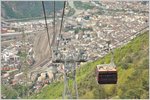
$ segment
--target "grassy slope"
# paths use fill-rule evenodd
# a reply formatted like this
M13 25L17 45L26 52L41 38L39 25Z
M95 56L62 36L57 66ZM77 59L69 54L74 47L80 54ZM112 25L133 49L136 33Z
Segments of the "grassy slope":
M122 47L115 50L114 49L115 62L118 68L118 84L116 85L98 85L95 80L95 75L94 71L95 67L97 64L108 63L110 55L109 54L105 56L105 57L93 62L91 62L81 66L81 68L77 70L77 80L78 86L79 98L128 98L148 98L148 93L149 83L148 78L149 80L148 73L148 68L149 64L148 51L149 50L148 45L149 39L148 32L144 32L146 33L142 34L133 40L128 44ZM50 98L60 98L62 97L63 87L63 80L62 82L58 82L54 84L49 85L42 90L39 94L35 94L30 97L31 98L43 98L47 99Z

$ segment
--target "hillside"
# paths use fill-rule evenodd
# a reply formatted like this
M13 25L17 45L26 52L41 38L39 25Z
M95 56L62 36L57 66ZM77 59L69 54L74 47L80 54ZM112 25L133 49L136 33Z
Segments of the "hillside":
M41 1L2 1L1 4L2 5L1 8L1 16L6 19L15 19L28 18L39 17L43 17L43 10ZM45 1L45 7L47 15L49 16L52 11L53 13L53 2L51 1ZM56 1L56 11L57 11L61 9L62 9L63 5L63 2L59 1Z
M6 19L18 19L27 18L31 19L29 18L39 17L43 17L43 10L41 1L2 1L1 4L2 4L1 9L2 13L1 11L1 16ZM95 7L88 2L75 1L71 3L68 4L72 7L73 7L68 14L68 16L71 16L75 11L73 10L77 8L79 10L83 9L85 10L94 8ZM52 13L54 8L53 7L53 2L51 1L45 1L45 7L47 15L48 17ZM56 9L56 12L63 8L63 2L61 1L56 1L56 7L55 5Z
M130 99L128 98L136 99L134 98L141 99L148 99L149 97L149 56L148 58L149 50L149 40L148 31L140 35L131 41L131 42L124 46L116 49L114 51L115 62L117 66L118 72L118 84L116 85L98 85L95 79L95 66L98 64L109 63L110 58L109 60L110 55L109 54L102 58L96 61L87 63L88 64L83 65L78 69L77 70L77 80L78 86L79 98L84 99L90 99L111 98ZM63 79L62 81L51 84L42 89L40 93L30 96L30 98L39 99L62 98L63 86Z

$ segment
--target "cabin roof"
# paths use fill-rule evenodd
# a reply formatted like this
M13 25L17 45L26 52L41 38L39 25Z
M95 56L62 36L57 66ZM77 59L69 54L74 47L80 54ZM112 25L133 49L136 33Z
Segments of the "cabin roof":
M100 71L117 71L116 67L114 65L108 64L100 64L102 65L97 65L97 70Z

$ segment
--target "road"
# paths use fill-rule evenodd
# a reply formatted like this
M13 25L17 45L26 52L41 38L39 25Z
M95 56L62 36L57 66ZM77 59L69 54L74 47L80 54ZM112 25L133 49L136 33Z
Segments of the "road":
M13 36L18 35L22 35L22 32L14 32L12 33L5 33L1 34L2 38L4 36ZM35 33L39 31L26 31L23 33L28 34Z

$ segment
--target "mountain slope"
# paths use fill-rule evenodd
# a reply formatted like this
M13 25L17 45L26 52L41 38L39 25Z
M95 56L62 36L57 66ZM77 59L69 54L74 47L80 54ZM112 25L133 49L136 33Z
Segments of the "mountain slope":
M39 17L43 17L43 13L42 2L40 1L2 1L1 4L2 5L1 8L1 16L6 19L18 19L27 18L31 19L29 18ZM73 14L71 13L74 13L74 10L72 9L83 9L85 10L94 8L94 7L91 3L87 2L75 1L70 5L70 2L69 5L72 6L73 7L70 12L69 14L68 12L69 16ZM45 1L45 8L47 16L50 16L51 13L53 13L53 1ZM62 9L63 7L63 2L61 1L57 1L55 2L56 12ZM68 5L68 4L66 5L67 7Z
M130 43L120 48L115 49L114 52L115 62L117 66L118 70L118 84L116 85L98 85L95 79L95 66L98 64L109 63L109 59L110 55L109 54L102 58L96 61L87 63L87 64L81 66L80 69L77 69L77 80L78 86L79 98L85 98L83 99L91 98L95 99L99 98L119 98L124 99L122 98L131 99L138 98L148 99L149 89L149 61L148 53L149 47L148 45L149 41L148 31L133 39ZM61 82L57 82L44 87L40 93L32 95L30 98L46 99L53 98L62 98L63 86L63 79Z
M1 14L3 18L9 19L13 19L28 18L39 17L43 17L43 13L42 2L40 1L2 1L1 3L2 7L1 5L2 12ZM47 15L49 16L50 13L53 12L53 2L51 1L45 1L45 7ZM60 10L61 8L62 10L63 4L64 3L60 1L56 1L56 11Z

